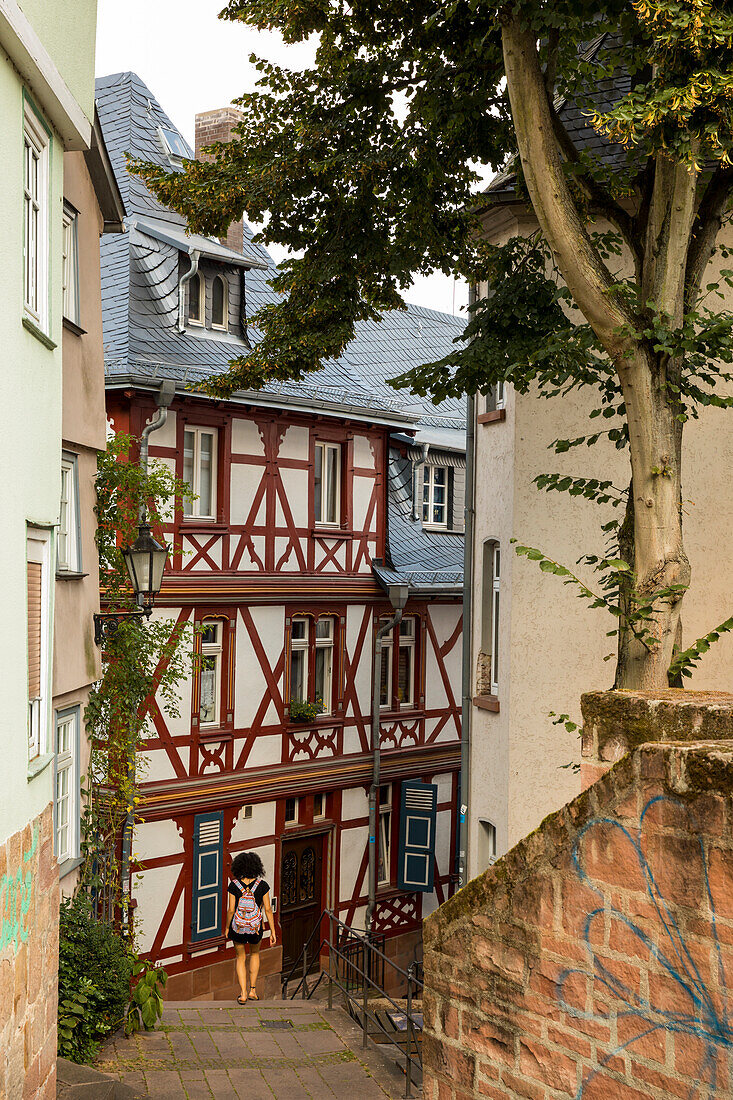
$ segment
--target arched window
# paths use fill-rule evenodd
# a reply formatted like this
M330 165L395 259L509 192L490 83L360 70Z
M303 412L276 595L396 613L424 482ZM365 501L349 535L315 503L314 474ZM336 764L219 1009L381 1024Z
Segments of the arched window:
M481 650L479 664L479 675L478 694L498 695L499 685L499 633L501 553L499 543L495 540L486 540L483 545L482 586Z
M197 272L190 280L188 286L188 318L189 324L202 325L204 315L203 300L203 280Z
M226 330L228 327L228 302L227 285L224 279L220 276L216 276L213 281L212 290L212 327Z

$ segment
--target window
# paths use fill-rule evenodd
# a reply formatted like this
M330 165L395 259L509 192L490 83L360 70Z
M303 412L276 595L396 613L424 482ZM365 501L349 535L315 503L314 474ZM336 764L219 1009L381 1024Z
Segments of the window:
M200 690L199 721L201 726L220 726L221 674L223 644L222 637L223 621L204 620L202 624L200 669L199 678Z
M384 785L379 787L379 829L378 872L377 877L379 885L387 885L391 880L391 841L392 819L392 792L391 785Z
M499 543L493 540L489 540L484 543L483 553L482 602L482 630L480 672L481 681L478 686L479 694L498 695L499 675L499 634L501 553Z
M183 479L191 487L192 497L184 498L183 511L185 517L213 520L216 514L216 455L217 433L216 429L186 428L184 432Z
M61 467L61 492L57 546L57 572L81 572L80 542L77 459L75 455L63 455Z
M291 638L290 685L290 701L306 701L308 688L308 620L300 618L292 620Z
M290 824L297 823L298 819L299 805L299 799L295 798L289 798L285 800L285 824Z
M423 523L436 527L448 528L448 470L444 467L436 467L426 463L424 467L423 482Z
M158 127L158 134L163 151L168 158L171 164L176 167L182 167L184 159L190 159L191 155L191 151L182 137L177 131L164 127Z
M50 598L48 571L50 541L47 533L42 531L28 533L27 544L27 626L28 680L28 734L29 760L33 760L46 753L48 740L47 736L50 669L49 652L50 624L49 620Z
M315 523L319 525L338 525L340 521L340 482L341 450L340 445L336 444L316 442L315 449L314 501L314 513Z
M213 280L212 289L212 310L211 321L212 327L224 330L228 329L228 288L223 277L217 275Z
M501 381L492 385L486 397L486 412L494 412L506 408L505 391L505 383Z
M79 709L56 712L56 756L54 809L55 829L55 851L59 864L78 855L79 790L78 757Z
M62 249L63 317L77 325L80 323L79 305L78 238L78 214L70 205L65 203L62 218Z
M45 331L48 324L48 292L47 288L49 236L48 209L50 135L26 100L24 122L24 312Z
M497 857L497 850L496 827L492 822L484 819L479 819L478 847L478 851L479 873L485 870L495 862Z
M200 275L197 273L188 281L188 323L194 325L204 325L205 308L203 299L204 283Z
M380 680L380 706L387 708L407 708L415 706L417 620L413 617L402 618L399 625L397 652L394 653L393 631L382 640L382 646ZM392 689L396 684L396 694Z
M319 819L325 817L326 813L326 798L325 794L319 793L314 795L314 804L313 815L314 819Z
M308 702L319 705L321 713L330 714L333 709L333 682L335 619L329 616L315 620L309 617L294 617L291 624L290 667L290 701Z

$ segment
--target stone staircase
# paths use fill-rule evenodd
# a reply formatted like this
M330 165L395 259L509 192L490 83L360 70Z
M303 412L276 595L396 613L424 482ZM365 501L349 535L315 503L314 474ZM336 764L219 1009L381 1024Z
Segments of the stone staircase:
M57 1058L57 1100L138 1100L136 1092L131 1088L120 1081L100 1072L92 1067L78 1065L63 1058Z

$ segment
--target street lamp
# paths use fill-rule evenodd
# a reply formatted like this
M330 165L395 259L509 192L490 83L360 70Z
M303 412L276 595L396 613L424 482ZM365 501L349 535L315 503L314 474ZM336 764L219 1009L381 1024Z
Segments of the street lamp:
M381 661L383 638L401 622L403 610L409 597L409 587L405 582L387 585L387 593L395 615L377 629L375 638L372 686L371 742L372 760L372 780L369 793L368 883L368 900L365 923L368 936L373 932L374 914L376 903L376 887L378 854L377 847L377 824L381 758L380 749L380 715Z
M161 588L164 570L168 554L168 547L160 544L153 538L149 524L144 519L138 526L138 536L133 543L122 551L129 578L138 606L135 610L127 611L103 612L94 615L95 633L95 644L100 645L113 636L122 620L131 617L150 617L155 599Z

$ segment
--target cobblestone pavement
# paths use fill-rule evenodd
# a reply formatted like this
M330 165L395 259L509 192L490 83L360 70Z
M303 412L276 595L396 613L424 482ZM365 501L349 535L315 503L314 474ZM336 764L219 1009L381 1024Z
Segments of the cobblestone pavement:
M346 1098L350 1100L381 1100L404 1096L404 1075L374 1049L361 1050L361 1032L340 1008L330 1011L318 1002L276 1001L251 1002L242 1007L230 1002L167 1002L160 1028L128 1039L117 1037L106 1042L96 1062L97 1068L129 1084L141 1098L153 1097L157 1100L292 1100ZM413 1089L413 1096L420 1096L420 1089Z

